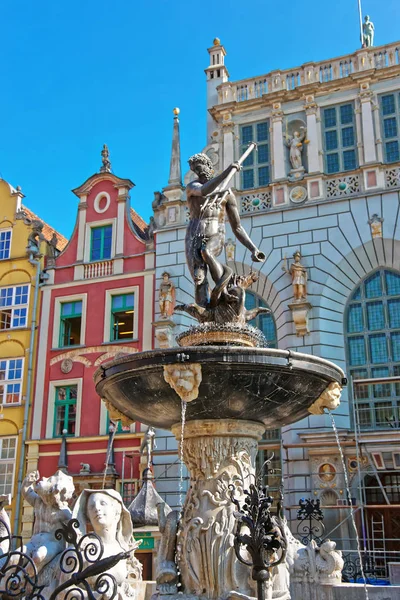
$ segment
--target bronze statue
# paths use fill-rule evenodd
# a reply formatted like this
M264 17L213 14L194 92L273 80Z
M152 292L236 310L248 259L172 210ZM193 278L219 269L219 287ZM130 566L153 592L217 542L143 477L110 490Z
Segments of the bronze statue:
M228 289L229 284L233 275L232 269L221 263L217 258L222 252L225 242L225 215L227 216L233 232L236 237L251 253L252 261L261 262L265 261L265 256L254 244L241 224L236 198L230 189L226 189L229 181L237 171L241 170L241 164L255 147L253 142L240 160L231 165L219 175L213 178L212 163L208 156L202 153L193 155L189 160L190 169L197 175L197 179L188 184L186 191L190 218L185 239L186 258L189 269L195 284L195 301L198 306L204 308L215 308L222 297L226 302L231 299ZM210 297L207 277L208 272L215 284Z
M155 431L153 427L149 426L147 429L140 448L140 454L146 456L147 464L147 468L151 469L152 461L152 455L155 444Z

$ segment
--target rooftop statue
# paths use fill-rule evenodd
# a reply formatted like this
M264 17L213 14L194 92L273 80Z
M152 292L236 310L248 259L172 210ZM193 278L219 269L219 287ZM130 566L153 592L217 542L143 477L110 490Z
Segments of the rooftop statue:
M364 19L363 28L363 46L366 47L372 47L374 44L374 26L373 22L370 21L370 19L369 15L366 15Z

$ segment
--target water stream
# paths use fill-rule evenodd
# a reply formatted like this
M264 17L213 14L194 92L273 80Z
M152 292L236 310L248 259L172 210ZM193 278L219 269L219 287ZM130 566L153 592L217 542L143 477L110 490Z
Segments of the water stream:
M179 491L179 502L180 508L182 511L183 501L183 471L184 467L183 456L184 434L185 423L186 417L186 413L187 403L182 400L181 405L181 425L180 448L180 468Z
M328 409L339 452L341 460L343 471L348 502L350 511L351 519L355 534L356 537L357 551L360 563L360 570L364 585L365 595L366 600L369 600L369 597L366 579L363 566L363 562L359 537L355 520L354 512L351 495L347 470L344 456L340 441L339 435L334 418L330 410Z
M108 473L108 469L110 456L112 451L114 440L118 427L114 426L111 437L110 438L107 451L106 458L105 468L103 478L102 487L104 490L105 486L106 478Z

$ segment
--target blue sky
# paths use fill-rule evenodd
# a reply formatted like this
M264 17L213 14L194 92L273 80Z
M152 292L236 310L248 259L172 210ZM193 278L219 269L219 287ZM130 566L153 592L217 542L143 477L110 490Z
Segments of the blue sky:
M227 50L226 62L232 80L265 73L276 68L287 68L352 52L359 47L357 0L288 0L274 3L263 0L226 0L220 3L155 0L68 0L2 0L0 42L2 61L0 104L0 175L14 186L20 185L26 196L25 204L66 236L71 235L76 215L77 199L70 191L99 169L102 143L109 145L114 174L132 179L137 184L131 195L132 206L148 221L154 192L167 184L174 106L180 107L183 169L188 156L205 146L205 69L208 65L207 49L217 35ZM400 0L363 0L363 13L370 15L375 25L375 45L399 40Z

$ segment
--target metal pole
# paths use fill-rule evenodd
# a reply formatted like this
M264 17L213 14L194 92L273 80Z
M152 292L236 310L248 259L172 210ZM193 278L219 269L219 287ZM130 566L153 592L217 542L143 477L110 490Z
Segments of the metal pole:
M358 0L359 19L360 29L360 35L361 47L364 47L363 25L362 17L362 13L361 0Z

